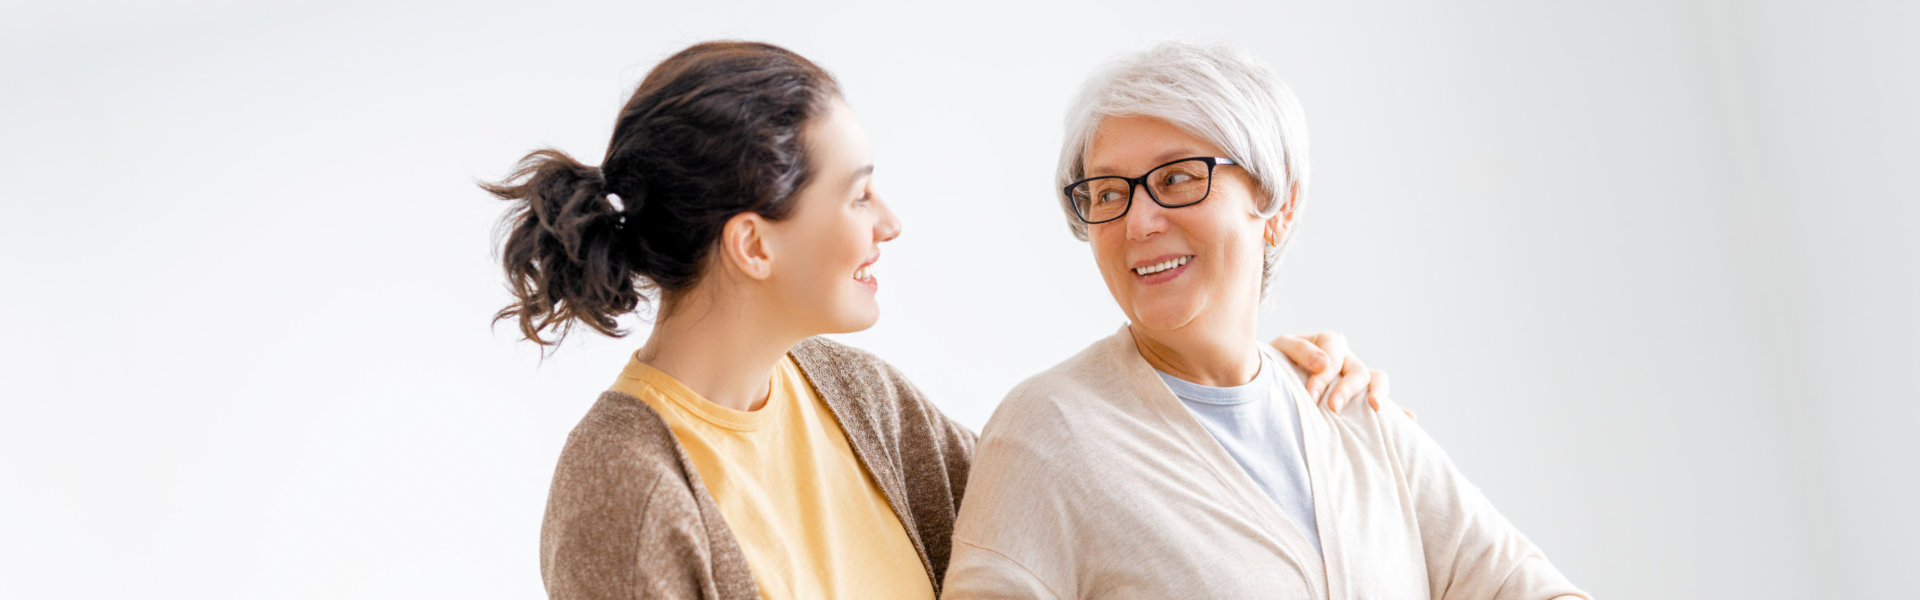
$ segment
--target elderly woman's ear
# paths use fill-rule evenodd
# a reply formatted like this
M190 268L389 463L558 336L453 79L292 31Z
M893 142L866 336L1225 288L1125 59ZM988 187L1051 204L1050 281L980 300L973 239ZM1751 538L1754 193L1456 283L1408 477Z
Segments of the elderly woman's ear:
M1270 343L1296 365L1310 373L1305 385L1309 394L1324 400L1333 411L1340 412L1364 387L1369 405L1377 412L1381 407L1380 401L1388 398L1389 384L1388 374L1384 371L1368 369L1355 353L1351 351L1344 335L1336 332L1324 332L1303 336L1281 335ZM1328 383L1337 379L1338 384L1330 395L1321 395ZM1337 364L1329 357L1340 357ZM1412 412L1402 409L1410 417L1414 416Z
M1298 185L1289 188L1289 196L1285 205L1268 218L1265 224L1265 243L1270 247L1281 245L1290 233L1294 221L1297 216Z

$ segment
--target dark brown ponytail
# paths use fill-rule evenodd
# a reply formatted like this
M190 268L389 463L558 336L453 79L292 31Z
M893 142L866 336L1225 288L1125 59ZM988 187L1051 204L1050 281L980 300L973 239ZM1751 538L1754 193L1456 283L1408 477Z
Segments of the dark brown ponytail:
M621 212L612 205L599 169L583 165L560 151L545 149L528 154L505 182L481 186L497 197L514 202L507 219L508 233L501 251L509 286L518 301L496 313L495 321L517 317L524 337L542 344L557 343L577 321L608 335L619 336L616 316L635 310L641 297L632 282L633 275L619 241ZM542 338L540 332L552 326L559 330L551 342Z
M617 320L648 301L643 289L654 289L669 297L698 283L704 261L727 219L746 211L777 221L791 213L793 196L810 178L801 134L807 121L822 114L839 93L836 80L802 56L769 44L745 42L710 42L694 45L665 60L648 74L621 112L601 168L588 167L555 149L530 152L507 179L481 187L513 205L506 216L502 260L514 301L495 315L495 321L515 318L524 337L543 345L557 345L577 322L612 337L624 336Z

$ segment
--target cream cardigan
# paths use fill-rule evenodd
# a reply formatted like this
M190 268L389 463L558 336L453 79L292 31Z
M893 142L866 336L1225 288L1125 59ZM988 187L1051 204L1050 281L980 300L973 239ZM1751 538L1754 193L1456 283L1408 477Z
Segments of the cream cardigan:
M1586 598L1458 472L1438 445L1395 406L1333 413L1307 397L1298 372L1282 370L1299 414L1324 558L1193 417L1141 357L1125 328L1013 389L983 430L957 526L943 598L1435 598ZM1292 364L1263 346L1276 364Z

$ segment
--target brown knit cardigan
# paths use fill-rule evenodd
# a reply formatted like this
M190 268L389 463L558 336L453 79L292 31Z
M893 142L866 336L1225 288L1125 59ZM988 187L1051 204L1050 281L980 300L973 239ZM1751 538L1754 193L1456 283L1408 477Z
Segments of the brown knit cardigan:
M692 462L658 413L632 395L609 391L604 393L569 436L556 468L541 536L541 574L552 598L759 599L748 563ZM977 436L938 411L900 372L867 352L813 337L796 345L789 353L840 424L854 453L903 523L938 594L950 554L950 539Z

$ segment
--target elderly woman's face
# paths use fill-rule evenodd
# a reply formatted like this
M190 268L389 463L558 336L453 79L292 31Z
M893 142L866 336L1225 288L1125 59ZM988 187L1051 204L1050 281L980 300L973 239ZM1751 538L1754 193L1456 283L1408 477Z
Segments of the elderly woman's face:
M1265 243L1281 217L1263 218L1254 213L1259 188L1241 167L1224 165L1215 167L1211 193L1199 204L1169 209L1154 203L1143 185L1137 188L1129 211L1119 220L1089 226L1088 235L1098 266L1113 297L1134 325L1153 331L1172 331L1205 322L1208 315L1237 317L1252 314L1258 303ZM1158 165L1183 158L1223 156L1221 149L1163 120L1150 117L1124 116L1103 119L1085 156L1088 177L1110 175L1137 177ZM1213 320L1238 324L1235 318Z

